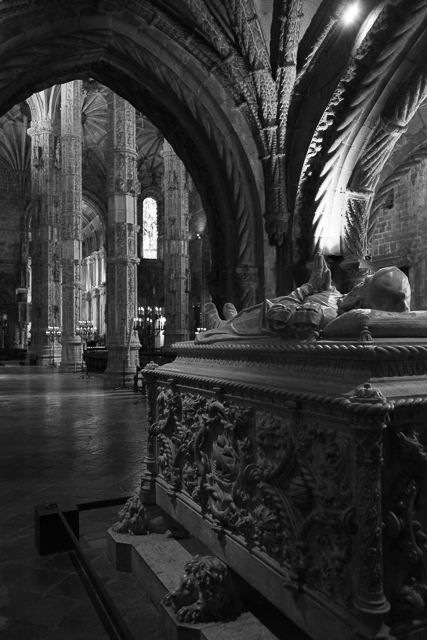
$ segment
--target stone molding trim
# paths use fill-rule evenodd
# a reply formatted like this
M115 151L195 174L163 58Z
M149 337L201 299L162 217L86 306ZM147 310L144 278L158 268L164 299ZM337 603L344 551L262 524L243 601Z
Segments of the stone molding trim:
M289 354L301 354L349 356L362 356L367 359L386 358L395 355L399 357L407 354L427 356L427 344L390 344L386 342L368 346L352 343L347 344L334 342L326 343L309 344L278 342L272 344L269 337L269 344L233 344L221 343L220 347L216 344L199 346L191 342L173 344L173 348L179 355L189 352L199 353L203 357L211 353L220 353L235 352L240 355L244 351L255 356L264 354L269 357L274 354L278 356Z
M393 403L385 402L376 402L368 403L357 401L353 401L342 398L338 399L332 396L325 396L312 393L302 393L287 391L279 391L272 387L261 385L252 385L241 383L233 383L229 382L218 388L218 395L246 396L254 398L261 393L268 395L274 395L275 401L289 401L328 405L339 409L343 409L348 412L366 416L385 416L393 407ZM156 372L156 378L160 381L165 382L174 386L184 386L187 388L202 389L200 388L209 389L215 384L216 379L207 377L197 377L197 384L194 384L195 376L179 374L175 375L173 379L167 377L167 373ZM423 404L427 404L427 399L423 399ZM147 373L143 372L145 379Z

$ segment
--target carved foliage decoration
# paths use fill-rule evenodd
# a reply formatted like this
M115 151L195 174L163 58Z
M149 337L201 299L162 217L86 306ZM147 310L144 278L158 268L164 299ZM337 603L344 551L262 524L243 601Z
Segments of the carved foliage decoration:
M423 495L426 489L427 469L427 451L420 441L418 433L410 427L390 433L390 481L387 488L388 508L385 518L385 543L389 551L390 562L388 588L388 598L392 604L391 618L392 622L423 617L426 622L427 614L427 527Z
M369 194L361 194L349 193L346 211L346 225L344 237L345 256L365 256L368 254L367 233L367 226L369 215Z
M160 388L157 398L157 421L152 429L157 441L157 457L159 473L169 485L171 495L181 492L198 504L204 514L212 518L212 527L220 535L226 530L242 536L248 548L257 548L290 570L289 588L297 588L305 581L339 598L351 602L349 573L352 550L352 531L349 525L353 511L353 497L350 485L350 437L333 429L325 428L316 424L298 424L292 417L257 411L250 407L193 394L179 394L172 389Z
M383 554L381 532L381 468L383 461L382 436L381 431L362 430L357 434L356 445L357 474L356 479L358 498L358 517L359 521L358 542L358 547L359 560L358 565L359 579L358 596L361 601L373 604L384 601L382 575L382 562Z

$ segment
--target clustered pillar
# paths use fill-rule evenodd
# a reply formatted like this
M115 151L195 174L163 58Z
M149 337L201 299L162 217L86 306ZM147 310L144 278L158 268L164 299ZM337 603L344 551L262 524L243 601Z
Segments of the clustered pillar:
M55 88L32 95L29 100L32 116L32 126L28 131L31 141L32 214L31 219L32 305L31 352L39 365L48 364L53 356L59 357L60 345L55 338L53 346L50 346L46 332L49 326L61 326L60 265L60 218L61 206L60 195L61 191L60 132L59 121L55 120L56 106Z
M105 381L107 385L120 380L129 381L135 373L140 345L137 335L133 328L133 321L137 311L137 266L138 262L136 236L136 198L140 189L136 174L136 129L135 110L126 100L109 91L108 96L107 165L108 169L108 227L107 280L107 331L108 367L105 373Z
M62 304L63 311L62 324L62 353L61 370L75 370L81 360L81 340L76 331L80 317L81 299L81 268L82 220L81 216L82 206L82 158L81 119L82 83L79 79L65 84L61 85L61 136L62 158Z
M189 223L188 177L184 166L175 153L169 143L165 141L163 149L164 165L165 236L165 252L164 256L165 274L165 305L166 315L165 346L169 346L173 343L188 340L189 281L189 254L188 249Z

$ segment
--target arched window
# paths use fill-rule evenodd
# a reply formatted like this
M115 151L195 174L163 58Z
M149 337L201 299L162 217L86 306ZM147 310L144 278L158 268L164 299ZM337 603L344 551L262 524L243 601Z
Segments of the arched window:
M142 233L143 237L142 256L145 259L157 259L158 226L157 215L157 204L156 200L150 197L148 197L143 200L143 216Z

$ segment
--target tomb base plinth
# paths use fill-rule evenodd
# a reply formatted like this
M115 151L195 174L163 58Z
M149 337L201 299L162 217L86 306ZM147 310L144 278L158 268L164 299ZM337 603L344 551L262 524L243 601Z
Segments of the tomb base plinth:
M166 594L178 586L184 565L193 557L192 546L199 554L202 550L200 545L189 540L189 551L175 540L159 534L152 534L145 536L131 536L117 533L110 529L107 538L108 555L116 570L132 572L162 615L164 635L165 640L236 640L247 640L252 637L261 640L277 640L275 636L248 610L226 621L189 624L180 622L171 608L162 602Z

